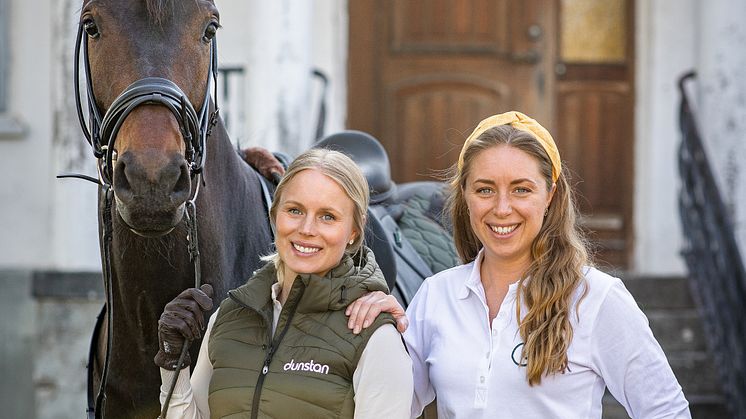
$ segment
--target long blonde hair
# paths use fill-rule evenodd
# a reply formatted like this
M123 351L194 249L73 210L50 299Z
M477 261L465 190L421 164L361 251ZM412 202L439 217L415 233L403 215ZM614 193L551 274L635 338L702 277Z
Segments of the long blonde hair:
M543 224L531 247L532 260L529 267L518 283L516 314L519 321L519 333L524 342L521 359L525 360L529 385L541 384L542 376L565 372L568 364L567 351L573 336L573 331L570 321L572 296L579 287L583 287L581 298L587 293L581 268L589 262L586 242L577 225L577 214L572 191L568 183L566 169L563 168L556 182L556 189ZM464 194L465 184L474 159L483 151L502 144L518 149L532 156L537 160L548 191L552 188L552 165L548 154L532 134L506 125L501 125L489 129L465 145L462 170L454 165L450 179L450 193L446 208L451 218L456 249L465 264L474 260L483 246L470 226L468 210ZM527 307L526 316L521 317L522 302Z
M269 211L270 221L274 228L279 204L288 184L296 175L305 170L316 169L337 183L345 192L348 197L352 200L354 205L353 222L353 229L357 234L352 244L348 245L345 252L351 254L356 252L363 246L367 213L369 202L368 183L361 170L351 158L338 151L321 148L314 148L308 150L297 157L290 165L276 188L272 204ZM283 272L283 261L276 252L261 259L265 261L273 262L277 272Z

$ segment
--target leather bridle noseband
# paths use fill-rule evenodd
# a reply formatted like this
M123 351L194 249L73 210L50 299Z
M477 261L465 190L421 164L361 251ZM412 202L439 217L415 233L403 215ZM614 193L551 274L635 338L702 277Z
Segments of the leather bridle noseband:
M113 165L116 138L125 119L139 105L164 105L176 117L185 145L185 158L189 166L193 186L190 199L185 203L185 222L187 229L188 251L195 271L195 288L201 286L201 272L199 251L197 239L196 202L206 155L206 140L219 117L217 102L217 43L214 37L211 42L207 84L202 106L198 115L184 92L173 81L158 77L147 77L136 81L127 87L113 102L103 115L98 107L93 89L88 52L87 35L82 21L78 28L74 58L74 85L77 113L82 130L97 160L98 179L83 175L63 175L57 177L77 177L99 184L104 200L99 209L99 221L102 225L101 246L104 283L106 302L97 320L89 351L88 372L88 400L87 415L89 419L97 419L103 417L106 394L106 387L113 333L113 303L110 248L112 239ZM93 367L99 331L105 313L107 317L107 339L106 351L99 389L94 402ZM80 73L79 69L81 48L84 62L89 123L86 122L80 95ZM210 87L211 81L213 86L214 111L210 113ZM185 341L179 363L184 359L188 346ZM167 399L169 399L175 383L174 379ZM161 414L165 416L168 400Z

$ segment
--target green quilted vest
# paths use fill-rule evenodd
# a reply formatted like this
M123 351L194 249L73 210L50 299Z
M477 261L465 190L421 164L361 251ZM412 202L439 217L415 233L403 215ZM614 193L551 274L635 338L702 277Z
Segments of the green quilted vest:
M344 310L348 304L369 291L387 291L387 286L371 252L365 247L358 258L344 257L340 264L324 277L313 275L299 275L294 282L287 300L284 304L273 338L271 334L272 319L271 286L277 280L274 265L269 264L258 271L248 283L229 293L229 298L223 301L209 339L209 356L214 369L208 394L211 418L353 418L354 408L353 374L366 343L376 329L386 323L395 324L390 316L380 316L372 326L355 336L348 328Z

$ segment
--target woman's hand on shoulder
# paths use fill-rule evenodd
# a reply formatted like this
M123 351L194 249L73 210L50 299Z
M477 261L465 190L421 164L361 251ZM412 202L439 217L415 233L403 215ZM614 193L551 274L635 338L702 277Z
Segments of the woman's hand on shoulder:
M393 316L397 324L397 330L402 334L407 328L409 323L405 311L394 296L379 291L375 291L366 294L351 303L346 310L346 315L349 316L348 322L348 326L356 335L363 329L368 328L382 312L389 313Z

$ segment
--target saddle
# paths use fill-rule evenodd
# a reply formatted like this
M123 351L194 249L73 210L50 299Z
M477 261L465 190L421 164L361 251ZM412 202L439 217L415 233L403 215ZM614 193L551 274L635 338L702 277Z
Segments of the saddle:
M365 132L350 130L330 135L317 142L314 146L336 150L344 153L353 159L361 169L368 182L370 191L370 202L365 237L366 243L373 251L393 295L406 307L424 280L441 270L457 265L459 261L453 244L449 226L443 222L442 212L445 198L445 184L431 181L421 181L397 184L391 179L388 155L378 140Z

